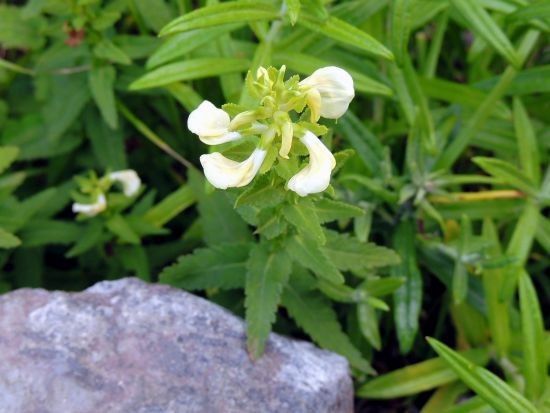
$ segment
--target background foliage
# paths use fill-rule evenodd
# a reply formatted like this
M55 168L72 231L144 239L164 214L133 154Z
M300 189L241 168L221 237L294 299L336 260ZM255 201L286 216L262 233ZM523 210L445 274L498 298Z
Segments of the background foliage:
M272 286L274 293L264 297L248 293L246 306L263 315L251 340L264 338L272 321L276 331L312 340L349 358L357 381L358 411L486 412L550 412L548 310L550 303L549 263L550 241L550 124L550 3L545 0L375 0L327 1L315 0L257 1L121 0L33 0L0 4L0 291L29 286L79 290L97 281L133 275L196 291L242 315L246 311L243 287ZM326 198L298 202L296 210L283 209L272 231L294 235L282 249L268 250L251 228L251 208L265 209L279 204L286 194L256 194L264 186L261 177L244 192L212 192L195 166L205 147L185 128L186 115L202 101L250 103L242 78L249 69L284 63L289 71L307 75L320 66L335 65L346 69L354 78L357 94L349 112L336 123L326 123L341 167ZM139 198L92 219L77 221L70 210L76 174L135 168L146 186ZM367 241L390 247L402 258L377 261L376 248ZM315 212L319 222L300 221L302 208ZM273 267L263 265L273 253ZM342 275L346 284L330 283ZM309 249L300 243L318 242ZM304 251L319 255L304 258Z

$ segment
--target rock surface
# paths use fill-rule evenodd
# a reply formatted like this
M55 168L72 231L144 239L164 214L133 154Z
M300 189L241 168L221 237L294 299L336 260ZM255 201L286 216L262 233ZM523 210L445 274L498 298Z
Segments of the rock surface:
M146 284L136 279L124 279L112 282L102 282L81 293L48 292L43 290L19 290L0 297L0 413L245 413L290 412L294 413L353 412L353 390L346 359L308 344L272 334L263 357L252 363L245 350L244 322L222 308L203 299L167 286Z

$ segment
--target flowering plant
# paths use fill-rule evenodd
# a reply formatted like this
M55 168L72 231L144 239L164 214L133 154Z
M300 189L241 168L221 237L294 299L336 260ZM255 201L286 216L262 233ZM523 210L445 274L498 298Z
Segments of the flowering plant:
M188 129L198 135L200 140L208 145L217 145L241 140L248 136L253 136L255 147L250 156L241 162L228 159L219 152L202 155L200 159L206 177L211 184L217 188L241 187L249 184L260 170L265 173L276 163L286 165L281 168L291 169L300 163L298 159L303 152L292 143L297 139L304 145L309 154L309 164L290 177L287 187L301 196L322 192L329 186L331 172L336 166L335 158L325 145L319 140L314 132L325 134L329 129L317 123L320 118L337 119L345 113L354 96L353 79L345 70L335 67L325 67L317 70L310 76L299 82L299 76L293 76L285 82L284 78L286 67L280 69L259 67L254 79L250 73L247 79L247 85L251 94L259 100L259 105L253 109L247 110L237 105L226 105L227 110L236 113L232 120L227 112L214 106L210 101L204 101L188 117ZM296 121L292 119L301 115Z

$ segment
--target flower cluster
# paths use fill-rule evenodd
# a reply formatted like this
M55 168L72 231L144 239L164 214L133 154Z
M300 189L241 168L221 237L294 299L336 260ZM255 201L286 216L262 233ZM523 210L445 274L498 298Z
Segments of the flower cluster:
M275 156L279 162L285 162L291 156L298 156L300 151L294 151L296 139L303 144L309 153L309 163L289 179L287 187L301 196L322 192L329 186L331 173L336 164L334 156L316 135L326 132L326 128L318 124L319 118L337 119L345 113L354 95L353 79L344 69L332 66L318 69L310 76L300 81L298 75L284 81L285 66L280 69L259 67L254 79L249 72L247 79L247 86L251 94L259 100L259 105L253 109L242 108L237 105L225 105L223 109L218 108L208 101L202 102L188 117L188 129L198 136L201 141L208 145L218 145L239 140L249 136L255 137L256 146L248 158L240 162L229 159L218 152L202 155L200 159L206 178L215 188L226 189L232 187L241 187L250 183L259 171L271 151L276 150ZM232 120L228 112L234 112Z
M91 180L85 179L81 181L81 191L87 194L96 201L92 203L81 203L75 202L72 206L72 211L89 217L95 216L107 209L107 200L106 193L114 183L121 183L123 195L129 198L137 194L141 186L141 180L135 171L128 169L109 173L99 180L93 176Z

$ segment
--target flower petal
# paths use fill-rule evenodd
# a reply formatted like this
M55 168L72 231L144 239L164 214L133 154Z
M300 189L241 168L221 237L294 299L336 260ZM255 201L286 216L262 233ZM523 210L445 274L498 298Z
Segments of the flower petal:
M325 145L311 132L307 131L304 136L300 139L309 151L310 157L308 165L291 178L288 183L288 188L297 193L303 197L313 193L317 193L325 191L330 183L331 172L334 168L336 164L335 158Z
M187 125L190 131L198 135L200 140L209 145L215 145L240 139L241 135L237 132L229 132L230 119L229 115L224 111L216 107L210 102L205 100L189 115Z
M238 162L228 159L218 152L202 155L200 161L207 179L214 187L221 189L226 189L230 187L241 187L246 185L251 182L261 166L265 158L267 150L255 149L248 159L242 162Z
M318 91L321 97L320 115L325 118L336 119L342 116L347 110L351 101L354 96L354 87L353 80L349 73L342 69L334 66L329 66L317 70L311 75L300 82L300 85L312 87Z
M89 204L73 203L72 208L73 213L81 213L84 215L92 217L100 213L105 210L107 206L106 199L104 194L99 194L95 203Z
M113 181L117 181L121 183L123 187L123 191L126 197L131 197L137 193L141 185L141 181L138 175L134 170L129 169L127 170L116 171L109 174L109 178Z

